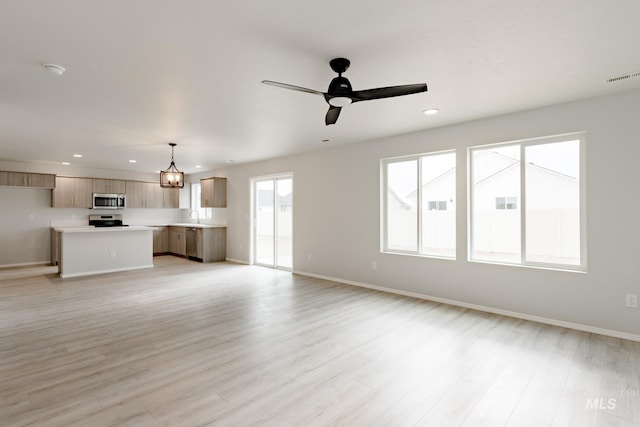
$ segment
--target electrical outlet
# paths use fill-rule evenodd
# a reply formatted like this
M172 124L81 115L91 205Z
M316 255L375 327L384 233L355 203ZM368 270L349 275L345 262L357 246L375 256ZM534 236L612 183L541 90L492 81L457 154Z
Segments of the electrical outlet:
M309 260L307 261L311 261L311 253L308 253L307 259Z
M112 258L115 258L116 256L116 251L114 250L112 250L110 254Z
M372 261L371 266L372 270L377 270L377 263L376 261Z
M626 301L626 307L631 308L638 308L638 296L635 294L627 294L625 299Z
M34 220L35 216L33 213L29 213L28 215L28 219L30 220Z

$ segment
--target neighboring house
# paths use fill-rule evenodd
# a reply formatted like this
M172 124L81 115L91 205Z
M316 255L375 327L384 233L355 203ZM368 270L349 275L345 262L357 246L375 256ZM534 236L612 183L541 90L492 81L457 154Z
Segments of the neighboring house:
M489 255L494 254L504 260L507 253L520 254L520 175L519 160L491 150L483 150L474 157L474 179L473 241L475 253ZM530 163L525 166L528 181L527 214L527 223L530 228L527 234L527 255L549 254L566 259L579 258L579 224L579 179ZM422 185L422 200L423 252L430 252L429 247L451 248L449 255L454 255L456 210L455 201L455 167ZM404 241L394 242L398 247L415 245L417 192L413 191L402 198L390 192L389 202L395 205L399 201L406 210L389 209L390 218L395 225L395 235L403 237ZM536 232L536 229L557 228L559 239L550 242L543 237L548 233Z
M490 258L494 256L508 261L511 253L518 262L521 249L520 234L521 208L520 185L520 161L488 150L479 154L482 158L482 173L475 174L473 193L472 232L473 246L476 254ZM579 179L528 162L525 167L527 181L527 203L526 207L527 225L527 255L531 260L544 261L536 258L542 254L550 255L555 259L564 259L568 263L579 258ZM549 234L543 231L549 229L557 230L552 234L558 237L552 241L547 238Z

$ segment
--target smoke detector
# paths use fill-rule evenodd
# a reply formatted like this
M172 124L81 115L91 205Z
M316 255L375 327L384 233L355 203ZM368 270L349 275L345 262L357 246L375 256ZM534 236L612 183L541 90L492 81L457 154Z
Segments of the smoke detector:
M55 64L44 64L43 66L47 71L51 73L59 76L63 74L66 70L63 66Z

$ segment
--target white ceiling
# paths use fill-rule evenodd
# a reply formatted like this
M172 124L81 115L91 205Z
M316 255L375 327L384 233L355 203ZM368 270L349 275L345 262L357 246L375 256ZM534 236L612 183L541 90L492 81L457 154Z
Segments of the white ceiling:
M1 0L0 9L0 159L55 164L70 162L73 166L147 172L167 168L170 158L169 142L177 142L175 158L178 168L189 173L221 167L228 159L240 163L323 148L322 139L331 139L333 144L345 144L573 100L640 88L640 78L609 84L603 81L609 77L639 70L640 4L637 0L520 0L391 0L313 1L285 0L258 1L168 0ZM338 55L351 59L351 68L345 73L355 89L427 82L429 92L360 103L344 108L336 126L323 125L327 106L321 97L260 84L263 78L325 91L334 74L327 62ZM44 71L43 63L62 64L68 71L59 77ZM432 106L441 110L437 116L424 116L421 111Z

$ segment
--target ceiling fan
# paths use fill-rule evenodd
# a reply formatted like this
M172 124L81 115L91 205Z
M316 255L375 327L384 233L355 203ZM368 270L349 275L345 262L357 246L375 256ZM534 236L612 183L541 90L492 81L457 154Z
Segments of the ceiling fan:
M327 92L322 92L311 89L273 81L263 80L262 83L274 86L323 96L329 105L329 109L325 117L325 125L335 124L343 107L356 102L413 94L427 91L427 87L426 83L415 84L378 88L358 91L354 91L348 79L341 75L350 67L350 61L345 58L335 58L330 61L331 69L339 75L330 82Z

